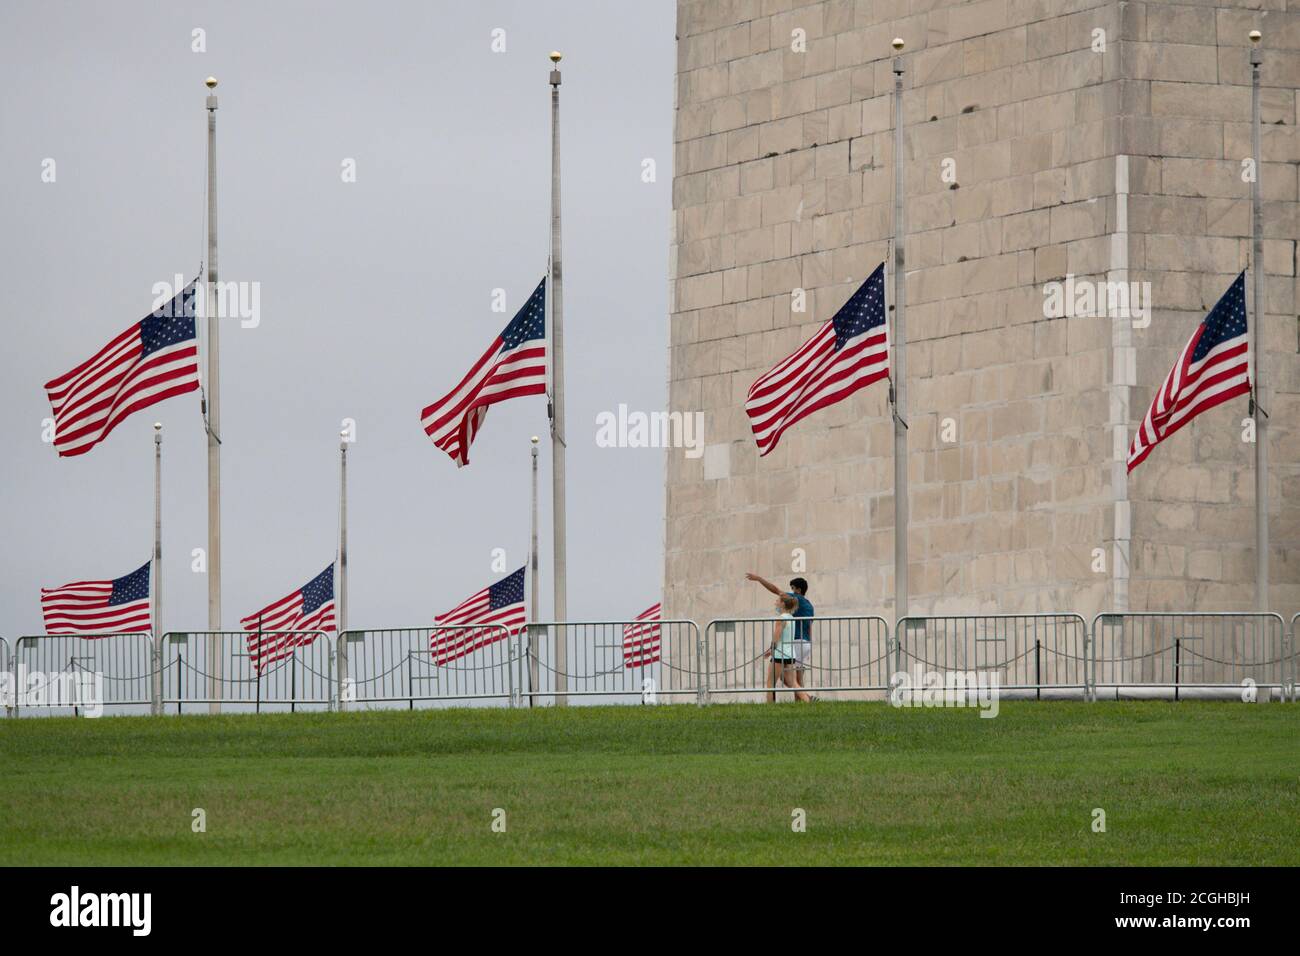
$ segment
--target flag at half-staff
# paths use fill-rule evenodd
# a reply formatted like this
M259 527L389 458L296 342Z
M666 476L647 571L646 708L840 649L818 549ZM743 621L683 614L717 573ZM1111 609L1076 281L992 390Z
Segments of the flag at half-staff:
M450 611L434 618L440 629L431 634L431 651L434 664L441 666L506 638L520 629L526 621L524 594L525 568L521 568L466 599Z
M53 444L60 456L69 457L84 454L105 438L128 415L171 397L199 389L198 352L194 312L195 283L191 283L164 305L110 341L99 352L69 372L46 383L45 388L54 413L55 435Z
M469 463L469 449L491 405L516 397L546 394L547 354L545 319L545 278L529 299L456 387L445 396L422 410L421 421L426 434L461 467Z
M624 625L623 630L623 652L625 669L629 669L647 666L660 660L661 636L661 614L662 606L660 601L638 615L634 622Z
M786 430L810 414L841 401L863 387L888 377L889 369L884 293L884 267L883 262L828 322L800 348L754 382L749 391L745 407L761 457L773 450Z
M80 581L53 588L41 588L41 604L46 634L114 634L151 632L150 562L136 570L117 579Z
M332 564L302 587L251 615L241 619L241 627L247 632L246 643L253 666L260 671L266 667L292 655L295 648L312 644L319 632L335 632L334 564Z
M1236 279L1195 331L1162 384L1132 440L1128 457L1128 472L1146 459L1156 445L1173 434L1202 412L1250 391L1247 319L1243 272Z

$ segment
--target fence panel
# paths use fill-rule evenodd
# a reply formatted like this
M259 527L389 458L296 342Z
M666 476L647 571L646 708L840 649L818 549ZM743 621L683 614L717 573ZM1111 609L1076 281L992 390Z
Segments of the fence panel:
M798 649L805 655L800 675L801 689L817 694L833 694L840 699L861 699L887 693L892 669L888 623L879 616L835 616L796 619L795 623L809 622L811 639ZM706 626L702 664L707 695L746 695L761 699L768 692L771 664L766 652L772 645L775 623L773 618L715 619ZM776 693L792 693L782 686Z
M220 705L220 711L232 713L331 709L334 701L335 682L333 672L334 642L332 634L318 630L262 631L251 641L249 631L208 631L170 632L164 635L160 657L162 670L162 706L165 712L184 713L186 705L190 705L189 713L202 712L193 705ZM251 653L259 637L261 650L256 664Z
M1289 698L1292 703L1297 702L1297 694L1300 689L1300 612L1297 612L1292 618L1287 639L1289 643L1289 671L1288 676L1290 684Z
M454 701L466 704L511 703L515 695L515 643L502 625L427 625L419 627L352 630L341 635L338 672L340 708L345 709L358 706L376 709L423 706Z
M13 697L17 689L15 670L11 662L11 657L8 644L4 638L0 636L0 674L8 674L12 683L3 700L3 711L6 716L13 716Z
M698 625L688 620L639 621L622 620L593 622L534 622L517 635L518 684L522 700L532 706L562 702L643 703L701 698L698 662L700 635Z
M1058 697L1068 696L1087 697L1089 681L1089 634L1086 621L1079 614L1067 613L1042 613L936 616L909 616L899 620L896 637L896 671L915 672L979 672L996 676L1000 691L1012 691L1011 696Z
M16 641L11 661L15 682L14 715L29 711L81 713L96 706L150 708L153 698L154 648L152 637L147 633L104 633L60 635L26 635Z
M1252 680L1257 688L1286 695L1289 656L1286 624L1278 614L1261 612L1216 612L1194 613L1135 612L1099 614L1093 622L1095 688L1113 692L1116 699L1127 689L1131 696L1171 696L1176 700L1190 691L1202 695L1210 691L1241 693L1245 681Z

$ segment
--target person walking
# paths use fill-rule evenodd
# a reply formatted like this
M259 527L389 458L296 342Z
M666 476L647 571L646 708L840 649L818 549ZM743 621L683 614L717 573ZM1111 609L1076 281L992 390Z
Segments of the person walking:
M784 592L773 583L752 571L746 574L747 580L758 583L770 592L779 597L784 595L794 598L797 605L793 615L796 641L794 648L796 660L795 671L796 682L801 689L805 687L805 676L807 672L811 655L812 629L812 621L815 616L815 608L807 596L809 586L807 581L801 577L794 578L789 582L790 590Z
M778 596L775 606L778 615L773 627L772 643L764 653L764 657L769 660L765 686L770 689L767 695L768 702L776 702L775 688L778 680L794 692L797 701L807 702L811 699L798 683L797 670L796 646L799 642L795 635L796 624L793 613L798 605L793 595L783 594Z

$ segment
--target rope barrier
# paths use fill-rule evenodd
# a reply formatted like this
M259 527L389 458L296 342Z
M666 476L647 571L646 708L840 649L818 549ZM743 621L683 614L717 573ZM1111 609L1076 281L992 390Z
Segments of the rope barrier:
M1200 658L1200 660L1218 664L1235 669L1261 667L1282 663L1287 658L1279 657L1261 661L1227 661L1200 654L1193 649L1183 646L1180 652L1184 655Z
M1010 665L1027 658L1033 649L1028 649L1020 654L1002 661L992 662L976 662L975 669L1005 669ZM901 649L901 654L935 669L940 669L950 666L948 662L931 661L920 657L905 647ZM971 669L967 665L961 669Z
M815 637L800 668L811 690L876 690L895 658L933 670L970 669L1004 670L1014 684L1047 689L1079 684L1060 680L1083 670L1085 683L1115 684L1102 678L1148 670L1143 662L1158 661L1153 669L1169 674L1175 647L1179 648L1178 668L1232 686L1238 673L1282 673L1282 681L1294 682L1295 655L1289 651L1296 622L1276 628L1273 615L1100 615L1091 627L1073 615L1028 615L909 617L894 641L882 618L814 619ZM766 669L772 619L712 623L703 633L687 622L664 622L658 660L627 664L625 621L537 626L540 653L530 653L527 629L510 635L481 627L463 629L469 640L456 659L437 663L430 641L442 633L452 640L461 629L442 631L435 627L346 632L338 638L339 659L348 658L348 682L358 693L348 702L363 704L370 698L399 701L457 699L464 696L550 695L566 691L516 688L515 683L527 684L524 666L569 684L569 694L638 695L643 677L654 677L680 693L715 691L732 693ZM247 655L236 653L233 667L226 637L247 640L246 632L174 632L175 650L196 650L165 661L166 641L161 641L162 655L152 657L147 635L113 635L136 643L99 641L78 635L25 636L12 648L0 642L0 664L96 676L109 687L107 704L148 704L142 685L162 675L169 691L179 693L183 673L233 689L230 703L253 704L252 686L260 683L262 703L320 703L312 694L331 696L339 670L300 647L328 653L328 641L309 640L258 673ZM219 679L197 662L207 658L194 636L219 640L227 662ZM568 666L561 670L547 654L554 641L564 641L570 650ZM1274 651L1264 660L1223 659L1218 653L1243 654ZM289 690L286 674L295 681L291 701L279 701ZM1026 675L1031 654L1039 665ZM1122 682L1142 687L1150 679ZM979 660L992 651L998 660Z
M379 681L396 672L404 666L404 662L400 661L396 663L386 671L372 677L362 678L354 677L352 673L353 662L349 657L349 679L355 684L365 684Z
M208 680L215 679L224 684L235 684L256 683L256 678L232 678L223 676L219 678L200 669L190 661L182 657L178 657L174 660L176 664L183 667L191 672Z
M1137 655L1126 657L1105 657L1097 656L1095 659L1097 664L1108 663L1119 663L1147 659L1173 650L1174 646L1172 643L1163 647L1144 654Z
M309 674L322 679L328 682L333 680L333 674L321 673L310 666L306 659L297 659L297 661L304 671Z
M881 656L855 665L848 665L844 667L837 668L826 666L814 665L810 663L805 663L803 669L809 671L813 671L825 673L838 673L854 671L869 667L882 661L887 661L889 657L889 653L887 649Z
M557 676L561 676L567 679L581 680L588 679L594 675L576 674L558 670L546 663L539 657L535 659L539 669L544 671L549 674ZM607 673L613 673L612 671Z
M659 664L661 668L668 670L675 673L693 675L697 673L697 669L690 667L678 667L672 664L661 656L659 660L653 663ZM692 657L694 652L690 651Z
M256 675L238 678L222 676L218 678L195 665L191 660L179 656L173 659L173 663L182 665L191 672L209 680L215 679L224 684L236 685L241 684L257 684L260 676ZM287 663L293 659L286 658L276 662L261 673L260 677L263 684L268 685L273 684L271 678L284 671ZM282 677L280 683L285 682Z
M395 666L384 674L391 673L393 669L404 666L408 658L437 667L444 670L468 673L495 669L514 662L509 659L496 661L477 666L459 666L451 663L437 664L432 660L433 652L426 636L430 633L429 629L400 629L396 630L362 632L348 631L349 635L370 635L390 638L409 635L421 638L417 647L398 647L399 660ZM467 651L465 656L510 639L504 632L501 637L495 638ZM349 663L351 667L352 659L349 655ZM383 650L389 649L381 644ZM381 653L381 657L388 655ZM424 659L427 654L428 660Z
M868 661L837 667L826 665L816 665L806 662L799 669L806 671L830 674L847 673L863 670L888 659L890 653L886 652L879 656ZM738 672L761 660L766 660L768 656L764 653L729 667L724 667L707 671L710 676L719 676Z
M111 677L100 671L95 671L88 668L76 661L71 661L70 666L75 669L85 673L98 675L100 679L106 682L113 682L117 683L139 681L146 681L153 677L159 671L151 670L142 675L127 677Z
M1080 655L1076 655L1070 654L1064 651L1054 649L1043 646L1043 652L1052 654L1052 656L1084 664L1090 663L1090 658Z
M442 671L457 673L472 673L495 670L508 666L514 662L506 659L469 667L456 665L450 662L441 664L432 661L432 652L420 651L418 656L412 658L423 665L434 667ZM430 660L424 660L423 654L429 654ZM471 651L467 653L475 653Z

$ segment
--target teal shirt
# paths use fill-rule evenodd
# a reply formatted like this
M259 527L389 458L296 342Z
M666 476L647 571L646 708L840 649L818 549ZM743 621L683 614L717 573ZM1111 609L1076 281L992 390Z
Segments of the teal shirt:
M788 596L793 597L798 602L798 606L793 613L794 618L798 619L795 625L797 639L811 641L811 620L815 615L814 605L804 596L794 592L785 592Z
M795 658L795 646L797 622L794 622L792 614L782 613L777 620L786 622L781 631L780 639L774 650L774 657L780 657L790 660Z

